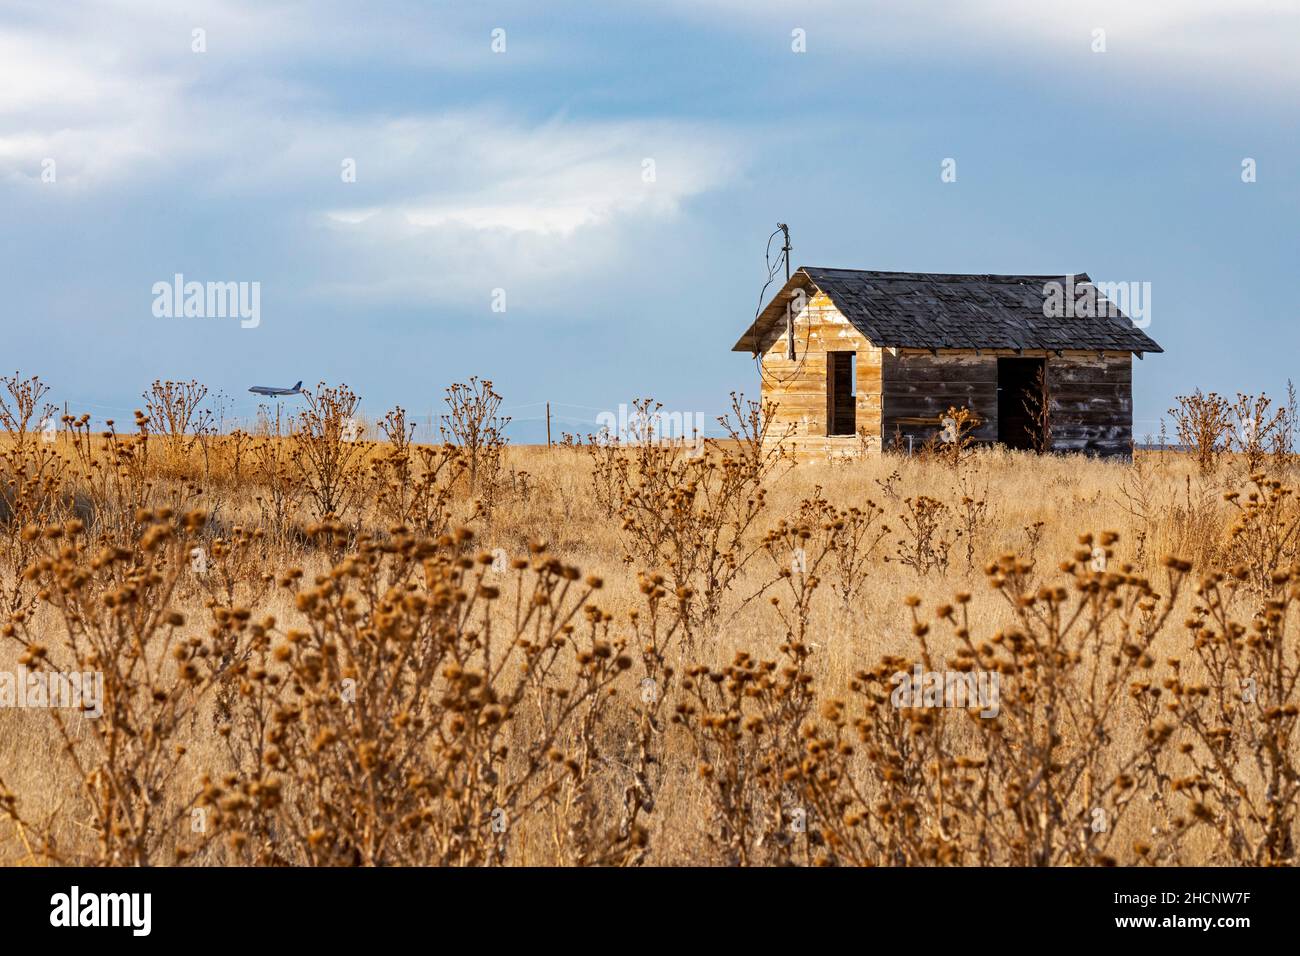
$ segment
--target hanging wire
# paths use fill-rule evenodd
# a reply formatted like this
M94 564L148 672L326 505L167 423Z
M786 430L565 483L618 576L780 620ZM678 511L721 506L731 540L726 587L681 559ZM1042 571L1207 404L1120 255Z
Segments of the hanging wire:
M799 352L794 370L782 379L765 370L758 347L758 319L762 312L767 291L789 258L783 245L775 264L771 257L771 241L784 231L779 227L768 238L765 250L765 260L768 271L767 278L760 292L754 320L752 327L753 356L762 384L770 388L780 388L799 374L805 361L811 333L811 323L806 324L804 346Z

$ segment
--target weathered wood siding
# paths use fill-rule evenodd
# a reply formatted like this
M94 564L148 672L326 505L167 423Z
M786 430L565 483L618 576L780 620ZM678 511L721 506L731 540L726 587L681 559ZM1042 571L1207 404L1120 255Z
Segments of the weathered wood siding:
M789 361L784 322L770 328L759 344L763 366L762 396L777 405L772 435L783 434L791 427L796 446L803 451L825 451L854 439L828 437L827 352L856 351L855 428L871 449L890 448L896 440L905 450L909 434L914 447L924 443L941 429L941 419L950 407L968 407L980 420L970 434L976 442L991 443L998 441L998 357L1044 358L1050 395L1053 451L1129 456L1132 442L1132 355L1127 352L1050 351L1000 349L958 350L882 349L873 345L841 315L827 296L818 292L795 317L796 360Z
M1085 452L1108 456L1128 457L1132 450L1132 360L1130 353L1108 352L1102 357L1095 353L1067 353L1062 358L1052 357L1047 360L1047 375L1051 404L1052 443L1054 451Z
M942 427L937 424L916 424L918 417L938 421L949 407L969 407L982 421L970 434L977 443L998 441L998 357L1045 358L1051 405L1052 450L1090 453L1108 456L1131 455L1132 427L1132 359L1130 353L1066 351L1061 355L1039 351L986 350L977 355L973 351L939 350L938 355L925 350L883 350L882 426L884 446L890 448L898 435L905 449L910 434L914 445L923 444Z
M885 448L893 447L896 439L905 450L908 436L912 436L914 446L923 444L942 427L937 424L920 424L908 420L924 418L938 422L950 407L967 407L980 418L980 424L969 433L977 441L995 441L997 436L997 356L991 352L977 355L972 351L942 351L938 354L911 350L885 350L883 357L883 400L882 423Z
M776 403L777 409L771 434L782 434L791 426L795 438L825 438L827 434L827 351L855 351L855 427L858 434L868 439L874 448L879 448L881 403L881 350L873 346L838 311L826 295L819 293L810 299L794 320L796 355L794 363L789 360L784 321L760 341L763 370L762 397ZM837 442L850 442L855 439L831 438Z

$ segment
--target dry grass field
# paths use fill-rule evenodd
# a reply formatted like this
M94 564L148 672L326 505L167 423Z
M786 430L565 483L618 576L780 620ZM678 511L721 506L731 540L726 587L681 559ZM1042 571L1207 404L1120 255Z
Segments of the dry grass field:
M157 383L136 422L104 432L73 416L49 433L41 383L15 376L0 387L0 672L102 674L101 717L70 707L0 705L0 861L8 864L487 865L1287 865L1295 862L1300 657L1297 465L1286 443L1234 442L1225 421L1199 453L1138 451L1130 462L949 446L793 466L758 408L739 399L727 421L733 438L704 448L569 439L553 448L507 446L488 382L449 389L445 445L414 445L401 412L358 426L358 399L344 387L316 390L292 419L218 436L204 417L201 385ZM921 668L920 693L900 696L899 675ZM1184 402L1184 423L1205 426L1205 410Z

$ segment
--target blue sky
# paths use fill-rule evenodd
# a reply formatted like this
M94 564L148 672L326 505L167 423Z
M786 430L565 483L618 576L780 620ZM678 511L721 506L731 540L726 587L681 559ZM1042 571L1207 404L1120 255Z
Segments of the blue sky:
M542 401L556 402L557 429L590 431L599 411L651 395L672 411L722 413L730 390L757 391L753 362L729 348L752 318L765 274L762 245L778 220L791 224L795 264L930 272L1090 274L1097 280L1151 282L1151 334L1167 351L1135 364L1136 432L1154 431L1175 394L1196 388L1282 393L1300 348L1300 300L1291 284L1300 260L1300 0L786 2L718 0L599 3L341 3L6 0L0 11L0 290L6 312L0 368L41 375L73 409L126 420L153 378L196 378L232 397L235 416L255 409L248 385L342 380L361 393L370 414L399 402L419 416L438 410L444 386L474 374L493 379L516 420L515 440L537 440ZM179 273L194 281L260 282L261 323L154 316L152 285ZM956 159L957 181L941 182L943 159ZM1256 161L1256 182L1242 182L1243 159ZM493 30L504 30L505 52L493 52ZM346 159L355 160L356 182L340 175Z

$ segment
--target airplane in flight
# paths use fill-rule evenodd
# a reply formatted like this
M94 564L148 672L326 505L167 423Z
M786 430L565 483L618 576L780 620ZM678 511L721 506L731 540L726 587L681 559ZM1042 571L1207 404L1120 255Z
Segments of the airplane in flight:
M254 386L249 388L250 392L266 396L285 396L297 394L301 394L303 381L299 380L293 387L289 388L265 386Z

